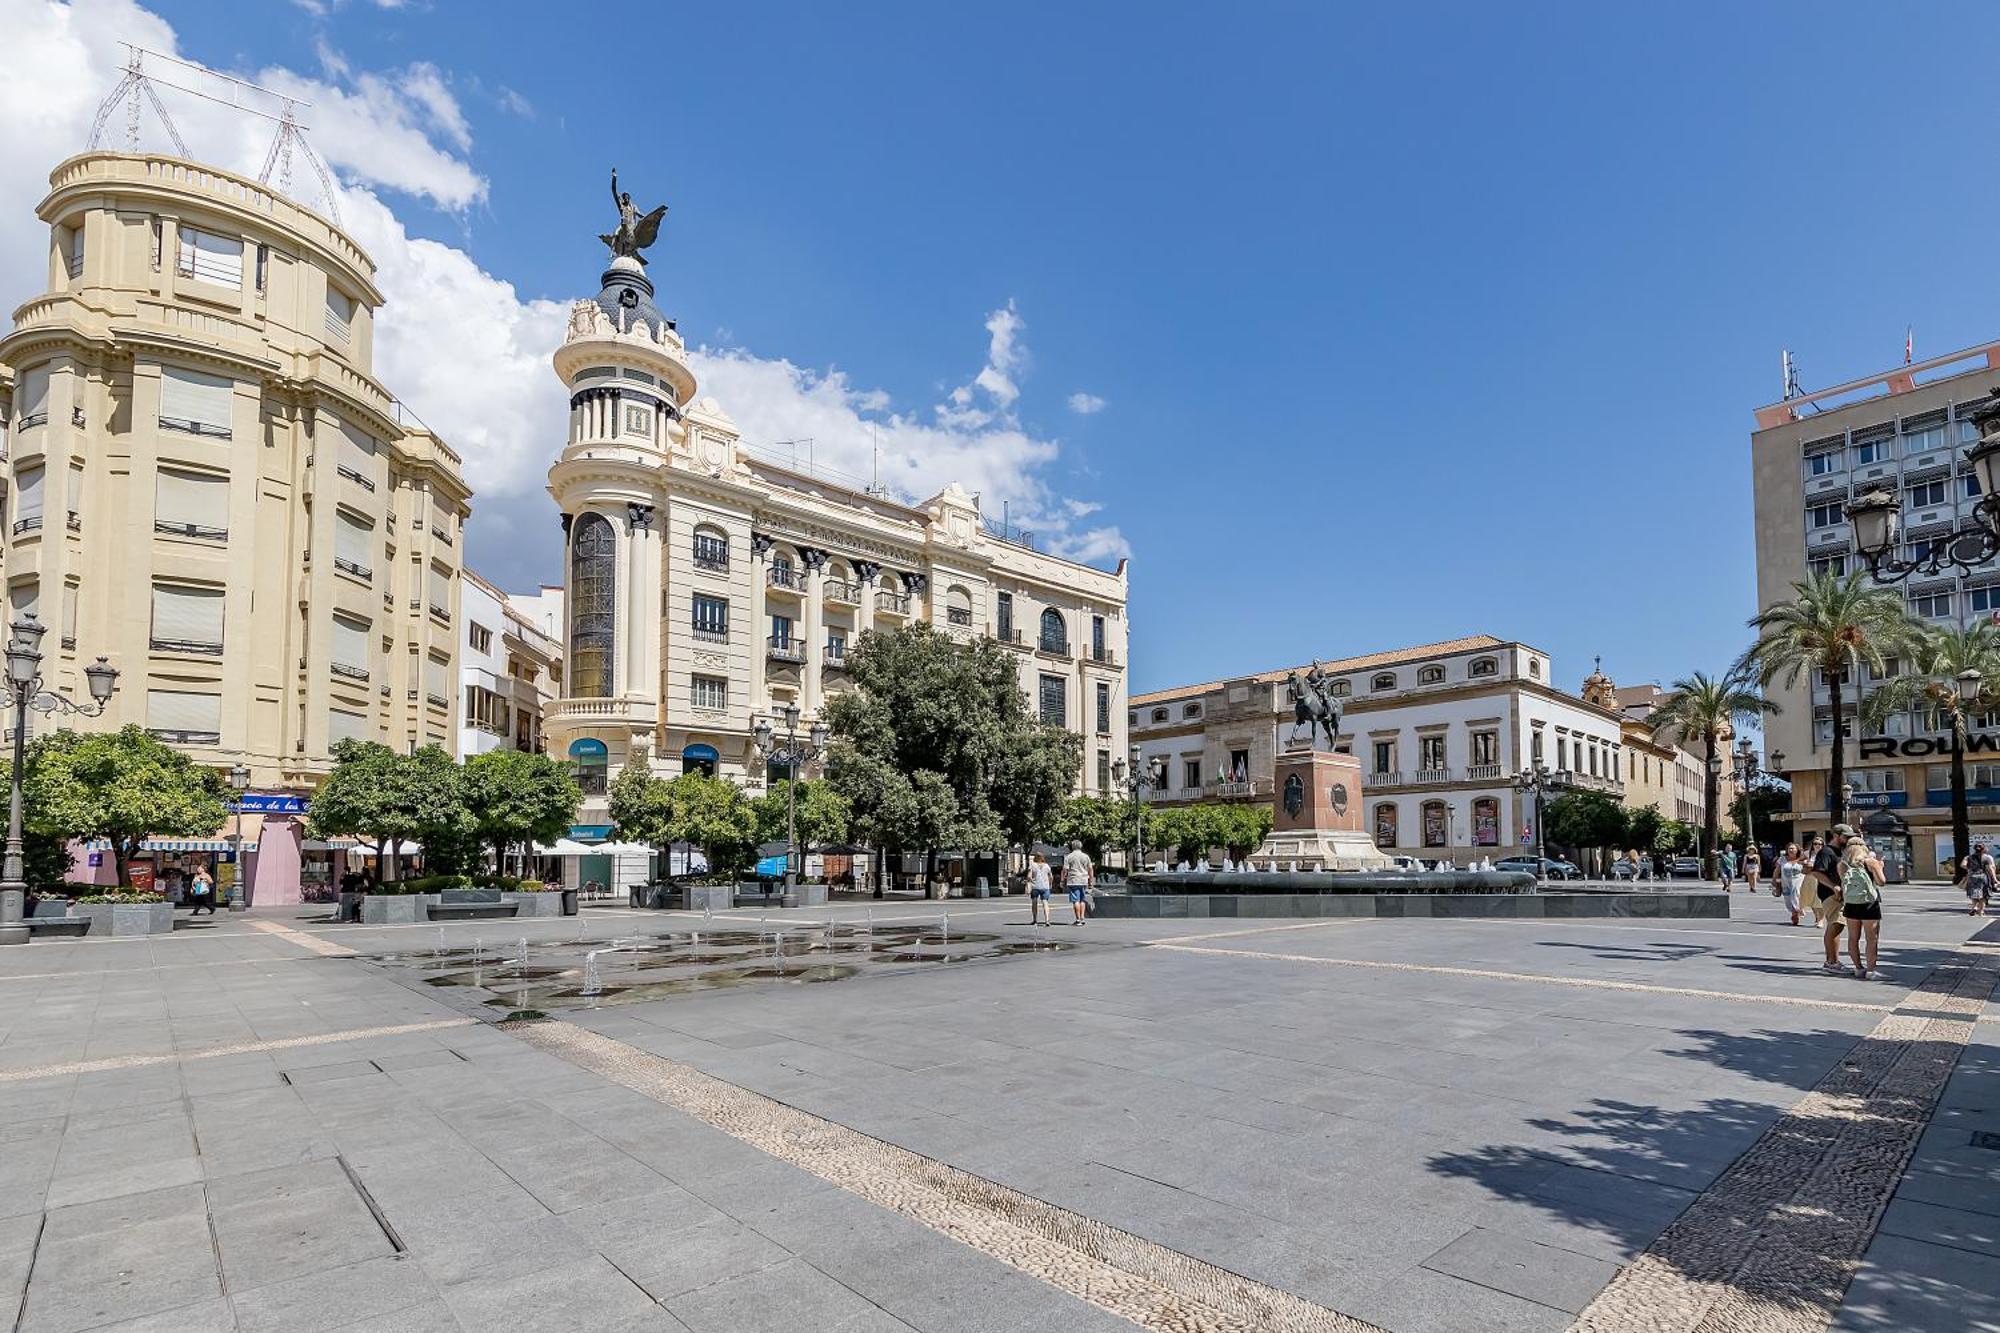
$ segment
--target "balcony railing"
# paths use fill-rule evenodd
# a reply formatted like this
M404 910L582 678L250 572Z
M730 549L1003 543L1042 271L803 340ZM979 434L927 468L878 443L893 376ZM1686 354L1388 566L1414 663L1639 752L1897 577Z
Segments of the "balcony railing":
M354 469L345 465L337 465L337 474L358 484L371 493L377 489L373 480Z
M1070 647L1066 639L1060 639L1044 635L1037 643L1037 650L1043 653L1068 659L1071 655Z
M823 661L826 666L839 669L845 669L848 658L847 650L844 643L836 644L829 643L823 651Z
M451 622L451 614L448 608L436 604L432 604L428 607L430 615L447 624Z
M43 525L43 518L39 515L16 519L12 527L13 533L17 535L27 532L41 529Z
M1260 793L1260 783L1256 779L1240 780L1225 780L1213 783L1214 793L1220 799L1238 799L1254 797ZM1261 784L1263 790L1268 791L1268 782Z
M372 570L368 567L341 557L336 557L334 561L336 569L340 570L364 581L372 582Z
M964 628L970 628L973 623L973 616L970 608L963 608L949 607L946 612L946 620L948 625Z
M1363 782L1364 787L1385 787L1405 785L1404 775L1400 771L1390 770L1377 770L1364 775Z
M151 650L158 652L170 652L217 656L223 655L224 649L220 642L211 642L174 639L166 639L155 637L149 640Z
M878 590L875 597L875 606L877 611L896 615L907 616L910 612L910 599L907 595Z
M797 592L801 590L803 582L801 575L792 566L775 564L769 567L767 574L767 581L770 587Z
M729 560L726 552L718 553L705 553L698 550L692 557L693 566L698 570L710 572L726 573L729 568Z
M1431 785L1449 783L1452 779L1452 771L1447 767L1422 767L1408 777L1413 785Z
M66 525L69 531L80 532L82 527L80 515L77 511L67 511L66 520Z
M1095 663L1110 666L1117 666L1117 657L1115 651L1103 645L1093 645L1090 651L1090 660Z
M1468 767L1465 772L1466 779L1474 781L1482 781L1495 780L1502 778L1502 768L1500 764L1475 764Z
M211 527L197 524L155 520L154 527L156 533L188 537L207 541L226 542L228 538L228 529Z
M829 580L824 584L825 596L828 601L851 605L859 605L861 594L861 587L859 583L840 580Z
M148 728L149 735L169 744L208 745L219 744L221 738L219 731L205 731L159 728Z
M774 636L767 640L767 653L771 660L790 663L803 663L805 655L802 643L799 639Z
M366 683L371 676L367 669L336 662L331 664L331 669L334 674L350 679Z

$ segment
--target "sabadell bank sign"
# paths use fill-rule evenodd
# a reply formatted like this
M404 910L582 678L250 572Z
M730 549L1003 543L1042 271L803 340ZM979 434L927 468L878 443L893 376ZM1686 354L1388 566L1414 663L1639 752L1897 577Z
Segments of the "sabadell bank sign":
M1904 738L1880 737L1865 739L1859 742L1858 758L1862 760L1876 759L1949 757L1952 751L1951 736L1940 736ZM1966 736L1964 751L1968 756L1986 753L2000 754L2000 733L1980 733Z

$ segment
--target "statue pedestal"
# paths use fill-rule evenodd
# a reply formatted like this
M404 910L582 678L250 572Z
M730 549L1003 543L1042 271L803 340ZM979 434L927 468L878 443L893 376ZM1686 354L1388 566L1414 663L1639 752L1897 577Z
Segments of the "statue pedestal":
M1362 789L1359 762L1354 756L1316 749L1301 749L1278 755L1274 775L1275 814L1272 832L1245 864L1255 870L1348 871L1384 869L1394 865L1363 829Z

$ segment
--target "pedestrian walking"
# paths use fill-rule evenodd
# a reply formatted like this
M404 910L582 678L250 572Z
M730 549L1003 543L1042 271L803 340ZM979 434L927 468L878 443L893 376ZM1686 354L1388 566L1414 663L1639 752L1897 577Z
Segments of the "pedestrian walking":
M203 866L196 869L189 886L189 896L192 902L191 917L200 914L205 908L211 916L215 914L215 884L207 868Z
M1721 886L1725 892L1730 891L1733 886L1736 869L1736 855L1732 844L1725 844L1717 858Z
M1975 844L1967 856L1962 870L1966 895L1969 903L1968 915L1987 916L1988 903L1996 887L1996 863L1990 849Z
M1778 882L1775 891L1781 895L1794 927L1801 925L1801 887L1806 874L1807 863L1802 851L1795 842L1785 846L1777 867Z
M1029 894L1031 901L1031 924L1043 927L1052 925L1049 918L1052 887L1052 871L1043 854L1037 851L1032 857L1027 876Z
M1746 844L1743 861L1743 873L1748 891L1753 894L1758 890L1762 866L1762 853L1760 848L1753 842Z
M1836 975L1843 971L1838 960L1839 937L1845 921L1843 913L1842 849L1847 842L1856 838L1855 830L1848 824L1834 825L1827 843L1813 838L1814 851L1807 874L1815 890L1814 912L1822 927L1824 954L1823 970Z
M1094 883L1094 868L1080 841L1073 840L1063 862L1064 880L1073 912L1075 926L1082 926L1085 922L1091 888Z
M1881 919L1881 888L1886 882L1882 865L1863 839L1853 838L1842 854L1843 913L1848 927L1848 948L1855 976L1866 981L1877 973L1877 957Z

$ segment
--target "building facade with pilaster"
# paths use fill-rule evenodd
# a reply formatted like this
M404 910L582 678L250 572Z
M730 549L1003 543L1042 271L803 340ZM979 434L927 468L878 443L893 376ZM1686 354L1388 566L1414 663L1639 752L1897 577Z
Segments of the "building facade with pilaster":
M955 484L916 504L753 453L720 403L701 395L675 322L661 314L642 260L620 254L603 274L599 295L576 304L553 363L570 401L569 436L548 477L565 529L565 583L560 603L566 644L563 693L547 708L547 750L576 762L587 800L579 823L594 832L606 824L604 789L622 767L638 762L663 775L702 770L762 789L770 775L753 738L756 722L797 706L802 733L840 691L853 688L846 657L868 631L925 623L955 637L993 636L1016 653L1030 710L1084 738L1077 791L1098 795L1112 789L1111 764L1126 745L1126 565L1105 570L1052 555L993 530L974 497Z

